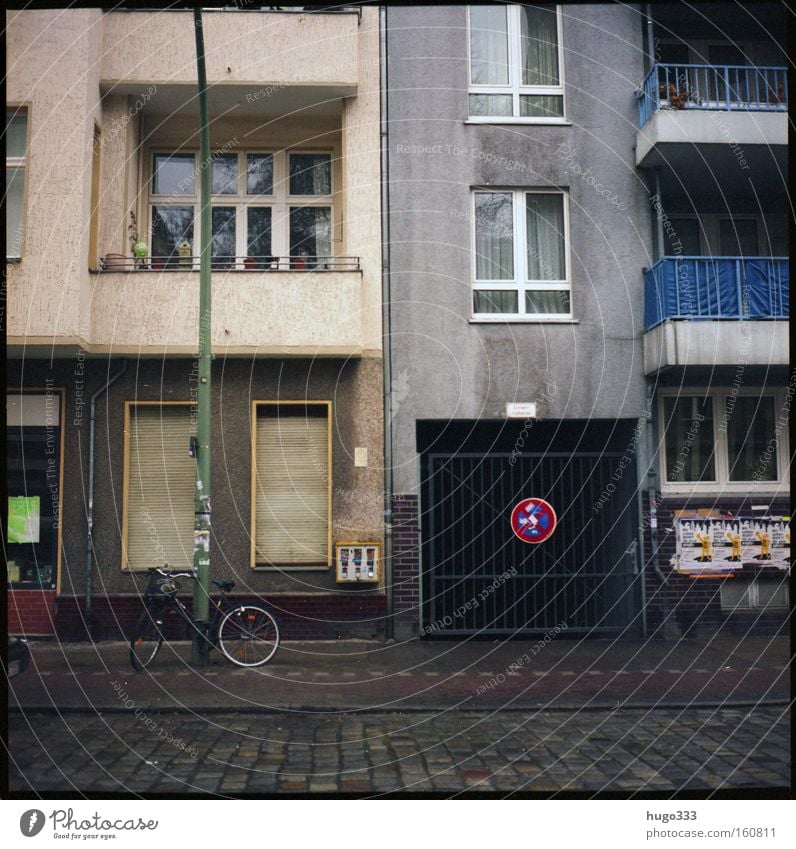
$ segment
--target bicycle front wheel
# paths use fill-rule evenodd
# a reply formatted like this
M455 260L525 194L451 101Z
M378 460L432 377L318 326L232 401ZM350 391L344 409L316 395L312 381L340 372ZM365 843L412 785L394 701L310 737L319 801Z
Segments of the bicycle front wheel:
M276 652L279 644L279 629L275 618L264 608L254 605L241 605L228 612L221 621L218 633L218 644L225 656L234 664L245 667L255 667L267 663Z
M135 671L142 671L151 663L160 649L163 639L159 626L154 619L154 614L146 610L140 617L135 627L130 644L130 661Z

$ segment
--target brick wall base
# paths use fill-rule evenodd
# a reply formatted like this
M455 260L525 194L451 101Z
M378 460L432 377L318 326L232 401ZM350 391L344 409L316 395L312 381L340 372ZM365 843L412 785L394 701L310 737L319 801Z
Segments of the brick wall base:
M20 589L16 590L8 589L8 634L16 636L44 636L51 635L55 632L54 609L56 598L56 590L30 589Z
M419 627L419 590L420 544L418 522L418 498L414 495L394 495L393 500L393 571L394 625L396 638L403 639L416 635Z
M233 603L265 601L278 620L282 639L318 639L373 638L384 634L385 596L373 594L356 598L326 595L279 595L258 597L249 595L233 595L228 597ZM142 600L136 596L120 595L94 599L93 605L93 623L88 627L83 614L84 600L73 596L61 596L56 601L56 631L58 638L66 641L101 640L125 640L130 638L132 629L143 610ZM172 610L167 617L166 636L172 639L189 639L188 628ZM192 598L180 596L189 611L192 606Z

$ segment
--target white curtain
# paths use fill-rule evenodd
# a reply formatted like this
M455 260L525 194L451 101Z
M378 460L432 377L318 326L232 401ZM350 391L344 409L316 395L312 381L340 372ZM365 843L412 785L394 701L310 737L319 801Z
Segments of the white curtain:
M476 85L494 85L509 84L508 71L507 9L503 7L479 6L470 6L471 47L471 82Z
M559 85L557 15L554 7L520 6L522 66L522 85L543 85L548 86Z
M477 192L475 199L476 280L514 280L513 227L512 194L507 192Z
M563 196L559 194L527 194L526 199L526 218L527 240L528 280L554 281L565 279L564 230Z

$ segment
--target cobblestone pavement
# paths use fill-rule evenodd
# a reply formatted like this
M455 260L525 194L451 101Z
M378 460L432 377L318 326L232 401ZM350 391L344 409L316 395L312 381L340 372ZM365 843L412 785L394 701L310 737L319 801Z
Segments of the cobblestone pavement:
M675 791L685 789L704 793L727 788L788 788L790 771L788 707L771 705L752 708L672 708L577 711L432 712L304 715L224 712L203 714L146 711L133 707L122 713L11 712L9 723L11 792L62 792L205 793L223 796L254 794L353 794L371 796L395 792L456 794L473 792L516 793Z

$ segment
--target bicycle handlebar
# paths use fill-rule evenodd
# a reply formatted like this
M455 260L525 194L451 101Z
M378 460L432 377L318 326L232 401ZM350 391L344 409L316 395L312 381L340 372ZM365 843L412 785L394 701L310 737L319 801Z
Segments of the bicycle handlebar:
M192 579L196 579L196 575L193 571L189 572L181 571L165 571L159 567L153 567L149 572L157 572L163 576L172 578L183 577Z

